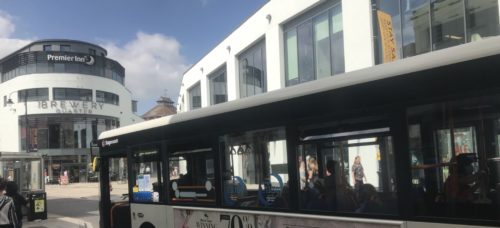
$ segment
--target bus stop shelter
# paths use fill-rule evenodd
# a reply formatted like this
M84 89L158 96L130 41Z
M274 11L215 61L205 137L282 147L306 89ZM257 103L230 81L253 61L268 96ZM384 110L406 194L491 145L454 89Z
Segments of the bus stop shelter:
M6 180L10 180L15 182L18 184L20 192L29 192L39 190L44 190L43 171L43 160L42 156L30 154L13 152L0 152L0 177Z

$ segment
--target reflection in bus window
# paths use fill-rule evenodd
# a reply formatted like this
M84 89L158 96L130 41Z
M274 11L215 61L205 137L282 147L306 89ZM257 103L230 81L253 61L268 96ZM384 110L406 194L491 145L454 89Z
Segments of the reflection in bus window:
M109 168L110 190L111 202L123 201L127 198L123 196L128 194L128 189L127 166L127 157L120 157L118 158L110 158L109 163ZM97 178L97 176L93 176L93 178Z
M215 188L214 161L211 149L207 148L172 153L169 159L170 181L170 199L172 203L208 204L215 204L216 200L215 195Z
M224 174L223 179L224 183L223 200L224 205L240 207L256 207L289 208L287 156L285 134L284 128L252 131L224 136L220 139L224 143L225 159Z
M307 210L338 211L346 212L395 214L397 210L397 203L395 181L394 160L392 146L392 141L389 128L380 128L361 131L345 132L335 132L324 134L307 136L302 138L303 143L298 146L298 166L300 182L300 208Z
M134 161L133 165L134 177L133 197L133 201L138 202L159 202L160 198L161 178L160 179L161 171L161 164L159 161L159 156L157 150L140 150L134 154Z
M500 129L497 127L500 119L500 104L498 96L486 96L476 98L425 105L409 108L407 112L409 137L409 145L412 173L412 196L417 214L426 216L489 219L498 220L500 216L498 209L500 197L500 180L499 176L500 158L498 151Z

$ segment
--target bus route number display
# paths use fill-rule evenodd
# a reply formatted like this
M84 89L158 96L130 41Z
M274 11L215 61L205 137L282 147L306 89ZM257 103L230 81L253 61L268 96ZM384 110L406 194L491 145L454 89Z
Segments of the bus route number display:
M255 225L255 216L250 214L240 214L226 213L216 212L198 211L179 209L174 209L174 222L176 228L257 228Z

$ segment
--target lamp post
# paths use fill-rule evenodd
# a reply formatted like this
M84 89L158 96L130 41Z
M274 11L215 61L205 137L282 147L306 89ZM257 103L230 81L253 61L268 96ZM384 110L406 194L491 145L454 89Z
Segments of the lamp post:
M27 90L22 90L22 92L24 95L24 99L25 113L24 115L26 132L25 145L26 154L27 152L28 154L30 150L29 147L29 143L30 133L28 120L27 103ZM8 105L11 106L14 104L11 98L11 96L15 91L14 91L10 93L7 102Z

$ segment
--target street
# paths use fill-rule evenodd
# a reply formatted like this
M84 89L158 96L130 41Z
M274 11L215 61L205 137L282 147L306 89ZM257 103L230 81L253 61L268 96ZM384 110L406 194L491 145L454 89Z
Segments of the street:
M84 228L99 227L98 194L98 183L73 183L66 185L46 185L48 218L47 220L38 220L27 222L25 215L23 227L34 228L73 228Z

